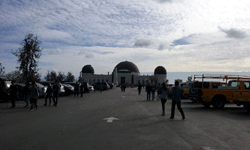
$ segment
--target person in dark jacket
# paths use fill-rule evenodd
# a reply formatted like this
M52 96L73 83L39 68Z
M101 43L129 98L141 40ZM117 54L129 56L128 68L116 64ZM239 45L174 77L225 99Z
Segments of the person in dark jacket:
M50 83L49 84L46 91L45 102L44 106L47 106L47 99L49 99L49 106L50 106L53 93L53 90Z
M150 101L151 93L152 88L149 82L146 86L147 97L147 101Z
M142 88L142 84L140 82L138 85L138 93L140 96Z
M121 92L123 92L124 85L122 83L121 85L120 89L121 87Z
M183 92L179 85L179 82L177 81L175 81L175 87L172 88L172 102L171 115L170 119L174 119L175 110L175 106L177 103L177 107L180 112L182 116L183 121L185 118L184 112L183 111L181 107L181 97Z
M169 91L165 84L166 83L162 83L161 89L157 89L160 90L162 94L160 95L162 107L162 116L165 116L165 104L168 98Z
M160 97L161 91L161 87L162 87L159 82L156 87L157 93L157 101Z
M17 98L17 88L15 84L15 81L11 81L11 85L9 89L10 93L10 97L12 105L11 109L12 108L15 108L15 102Z
M26 103L25 108L28 107L29 97L29 82L26 82L25 87L24 85L23 92L24 100Z
M78 97L79 93L79 85L77 81L74 88L74 96L77 97Z
M33 106L35 106L37 110L37 99L39 96L39 94L38 89L35 83L36 82L32 82L32 85L29 89L30 96L30 100L31 106L30 111L33 111Z
M89 93L88 83L86 82L84 82L84 93Z
M151 88L152 96L152 102L154 100L155 96L156 86L153 84Z
M126 88L126 84L123 84L123 92L125 92Z
M60 94L60 86L57 80L56 80L54 85L53 86L53 102L54 102L53 106L57 107L59 94Z
M84 82L82 82L80 86L80 89L81 97L83 97L83 94L85 90Z

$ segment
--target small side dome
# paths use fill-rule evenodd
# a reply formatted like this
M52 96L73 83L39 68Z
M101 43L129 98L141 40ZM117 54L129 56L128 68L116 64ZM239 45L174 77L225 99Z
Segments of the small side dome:
M89 73L94 74L94 70L92 66L90 65L85 65L82 69L82 73Z
M161 74L166 75L167 73L166 69L162 66L158 66L154 71L154 75L159 74Z

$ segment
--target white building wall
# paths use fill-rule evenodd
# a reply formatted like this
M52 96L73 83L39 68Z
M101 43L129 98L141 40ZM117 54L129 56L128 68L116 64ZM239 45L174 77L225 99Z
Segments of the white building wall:
M158 83L162 83L166 81L167 79L167 75L160 74L156 74L155 76L157 79Z
M83 74L83 77L84 81L88 82L88 83L92 84L99 81L100 82L104 81L105 82L111 83L112 81L112 75L103 75L89 74Z
M125 83L127 84L131 84L131 79L132 77L130 73L119 73L117 74L118 80L118 84L121 84L121 78L124 77L125 77Z
M133 78L134 82L133 84L136 85L137 85L139 80L142 85L144 82L145 86L148 80L149 81L151 76L146 75L140 76L139 74L123 73L117 73L117 76L118 84L121 84L121 77L125 77L125 83L128 84L132 84L132 76L133 74L134 80ZM109 75L95 74L82 73L82 76L84 80L85 81L91 84L92 84L99 81L100 82L104 81L105 82L111 83L112 81L112 74ZM165 82L167 78L167 75L163 75L162 74L158 75L155 75L156 79L157 77L158 83L160 83Z

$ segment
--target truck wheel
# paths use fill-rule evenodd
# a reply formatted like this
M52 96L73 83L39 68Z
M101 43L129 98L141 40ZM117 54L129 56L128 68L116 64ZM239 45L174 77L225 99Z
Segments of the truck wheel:
M226 102L225 97L221 96L216 96L213 98L213 102L212 103L214 108L223 108L225 105L225 100Z
M249 114L250 112L250 104L243 104L244 108L246 109Z
M206 108L208 108L212 105L210 104L212 103L208 102L201 101L202 105Z

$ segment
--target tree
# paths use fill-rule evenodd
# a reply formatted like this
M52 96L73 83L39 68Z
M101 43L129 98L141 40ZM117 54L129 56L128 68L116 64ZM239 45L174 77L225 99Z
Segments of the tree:
M21 46L16 52L12 52L13 55L17 57L17 61L20 65L17 68L20 72L21 77L25 79L26 80L38 81L40 79L36 78L39 77L39 73L38 72L39 68L37 68L38 59L40 58L42 50L39 45L41 44L41 41L38 40L38 37L33 35L33 34L30 33L26 35L24 40L22 41Z
M60 82L64 81L65 77L65 74L61 72L59 72L57 77L57 81Z
M48 71L46 77L45 75L45 80L48 81L55 81L57 78L57 73L53 71Z
M2 78L4 76L5 72L5 66L4 68L0 62L0 78Z
M9 80L14 80L16 82L23 82L22 78L21 77L20 72L17 70L10 72L6 74L6 79Z
M75 79L74 75L70 72L68 72L66 76L64 81L67 82L73 82Z

